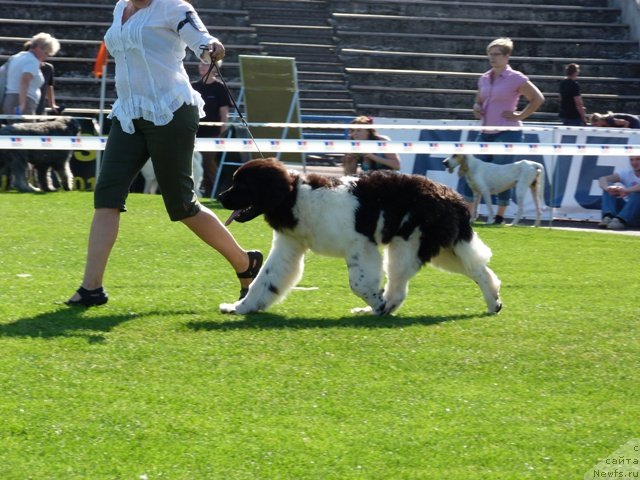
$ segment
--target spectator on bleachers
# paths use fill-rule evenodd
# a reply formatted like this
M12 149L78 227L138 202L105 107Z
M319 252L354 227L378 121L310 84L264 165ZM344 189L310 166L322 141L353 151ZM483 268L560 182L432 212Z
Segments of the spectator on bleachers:
M30 115L35 114L41 95L41 88L45 81L40 66L48 57L56 54L60 47L59 41L49 34L45 33L39 33L31 38L28 50L20 52L12 56L7 76L7 82L5 98L2 107L2 114Z
M357 175L359 165L362 173L371 171L387 169L388 170L400 170L400 161L399 156L395 153L382 153L384 154L370 153L363 154L357 153L348 153L343 158L343 167L345 175ZM376 129L363 129L359 128L349 130L349 137L353 140L366 140L389 141L389 137L377 134ZM359 116L350 123L362 125L372 125L374 120L367 116Z
M607 114L593 113L591 116L591 125L597 127L625 128L640 129L640 118L636 115L625 113L616 113L608 112Z
M198 69L201 77L198 81L192 83L192 88L200 94L204 102L205 117L201 119L201 122L227 122L231 103L229 96L226 89L221 81L213 70L204 82L204 77L207 73L210 65L200 61ZM219 152L201 152L202 156L203 176L201 188L205 197L211 197L213 187L217 171ZM197 137L202 138L218 138L224 136L226 132L226 127L200 125L197 133ZM222 64L221 60L218 64L218 69Z
M54 115L61 113L62 109L57 106L55 99L54 84L55 70L53 64L46 62L42 62L40 67L44 80L40 90L40 99L36 108L35 113L37 115L45 115L45 105L48 105ZM24 43L23 50L28 51L32 45L30 40Z
M603 189L602 200L602 221L598 224L599 228L604 228L612 230L624 230L629 227L640 227L640 156L631 156L630 161L630 168L616 171L610 175L599 177L599 186Z
M481 120L482 125L488 127L515 127L522 126L522 121L537 111L545 101L544 97L538 88L522 73L511 68L509 64L510 57L513 51L513 41L508 38L498 38L490 43L486 49L491 68L478 79L478 88L473 109L474 118ZM494 128L487 128L480 133L477 142L497 142L514 143L521 142L523 138L522 130L510 131ZM504 222L504 216L506 209L510 202L511 190L507 190L498 195L498 208L494 223L499 224ZM512 163L515 158L511 155L477 155L484 161L500 164ZM462 191L470 209L473 208L473 193L463 178ZM523 95L529 102L521 112L517 110L518 101Z
M584 104L581 96L580 87L577 81L580 71L579 65L575 63L570 63L566 68L566 78L561 81L559 86L560 98L560 103L559 116L563 124L567 126L585 126L587 122Z

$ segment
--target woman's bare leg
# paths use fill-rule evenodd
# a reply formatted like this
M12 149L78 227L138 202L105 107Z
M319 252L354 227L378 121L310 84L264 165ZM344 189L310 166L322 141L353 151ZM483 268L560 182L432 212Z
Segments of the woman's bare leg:
M246 251L241 248L233 236L212 211L205 207L201 207L201 210L194 216L182 220L182 222L206 243L222 254L233 267L236 272L243 272L249 268L249 259ZM254 278L240 279L241 287L248 287Z
M102 286L104 274L110 253L117 238L119 227L120 213L119 209L100 208L95 210L90 232L85 270L82 285L86 290L93 290ZM70 300L75 301L80 299L80 295L76 292Z

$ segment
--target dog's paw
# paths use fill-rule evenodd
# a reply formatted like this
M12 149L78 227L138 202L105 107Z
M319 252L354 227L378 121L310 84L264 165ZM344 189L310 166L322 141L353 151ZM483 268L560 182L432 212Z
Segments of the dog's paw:
M372 307L368 306L366 307L360 307L352 308L351 311L352 314L371 314L373 311Z
M230 314L235 314L237 310L237 304L238 302L234 303L223 303L219 305L220 311L221 313Z

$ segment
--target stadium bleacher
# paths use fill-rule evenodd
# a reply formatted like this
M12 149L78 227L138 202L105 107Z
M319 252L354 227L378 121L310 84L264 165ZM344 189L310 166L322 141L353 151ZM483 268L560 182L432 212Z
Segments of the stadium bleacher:
M607 0L473 0L456 1L430 0L265 0L223 1L194 0L194 4L210 30L226 44L228 53L223 72L236 95L239 88L238 54L259 54L296 57L302 113L306 115L351 115L361 112L376 116L455 119L471 117L470 110L478 76L489 67L483 50L491 40L499 36L510 36L516 42L511 66L527 73L548 99L534 120L555 120L558 102L557 86L567 63L576 62L582 65L580 83L588 111L640 112L640 58L637 41L633 39L619 9L611 7ZM0 19L0 62L22 48L22 44L33 34L44 30L61 40L62 50L50 60L56 68L56 91L58 102L72 108L98 108L100 82L93 77L93 64L100 41L110 21L113 7L113 0L79 1L38 1L0 0L3 15ZM115 98L112 76L107 80L107 104ZM196 76L196 58L187 56L186 65L190 74Z

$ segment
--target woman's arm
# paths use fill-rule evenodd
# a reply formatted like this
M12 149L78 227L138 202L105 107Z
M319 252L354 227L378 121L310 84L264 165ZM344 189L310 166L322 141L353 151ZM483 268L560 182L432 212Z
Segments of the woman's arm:
M479 92L478 91L475 98L475 102L473 106L473 114L476 119L480 120L484 114L482 106L482 99Z
M373 154L369 153L364 155L363 157L369 160L386 166L392 169L396 170L400 170L400 160L398 154L394 153L389 153L382 155Z
M612 174L600 177L598 180L599 185L603 190L607 190L610 184L615 182L619 182L620 181L620 177L616 172Z
M576 108L579 113L582 120L584 124L587 124L586 114L585 109L582 98L579 94L573 97L573 98Z
M517 92L526 97L529 102L523 111L517 112L518 111L511 112L507 111L503 112L502 116L507 119L520 121L524 120L537 111L541 107L545 100L544 96L540 91L531 81L528 81L520 86L517 91Z

